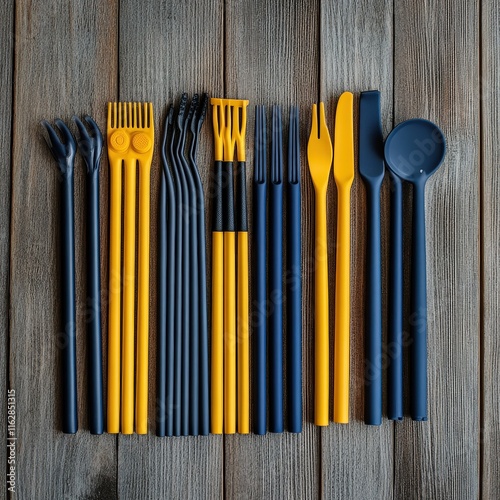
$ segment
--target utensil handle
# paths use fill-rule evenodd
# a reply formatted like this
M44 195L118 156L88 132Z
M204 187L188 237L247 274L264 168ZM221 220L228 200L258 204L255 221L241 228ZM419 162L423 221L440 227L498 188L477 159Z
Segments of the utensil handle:
M236 271L235 252L235 232L224 232L224 339L224 430L225 434L234 434L236 431L236 290L235 275Z
M349 393L350 335L350 186L338 189L337 249L336 272L335 329L334 376L334 423L349 423Z
M269 302L270 306L269 329L269 431L279 433L283 431L283 304L283 203L282 184L270 183L270 219L269 223L270 239L269 245L270 255L269 278Z
M238 393L238 431L241 435L250 433L249 422L249 327L248 323L249 309L249 301L248 294L249 290L248 263L248 232L237 232L238 242L237 246L238 256L238 269L237 282L238 290L237 295L238 299L237 326L238 324L237 339Z
M223 366L224 360L223 333L224 329L223 322L223 286L224 246L223 233L220 231L214 231L212 235L212 334L211 357L211 430L212 434L222 434L223 428L223 409L224 405L223 398Z
M381 271L381 239L380 216L380 185L367 187L368 216L367 227L367 275L365 341L365 424L370 425L381 425L382 411L382 328Z
M62 431L67 434L75 434L78 429L77 396L76 342L76 317L75 294L75 257L74 234L74 182L72 173L66 173L62 178L61 228L62 286L62 319L64 331L61 337L62 365L61 381L62 393Z
M158 319L157 348L157 400L156 404L157 412L157 416L156 435L163 438L166 434L167 404L166 394L167 378L167 277L167 229L166 182L165 175L162 168L160 175L160 180L158 210Z
M266 433L267 397L266 371L267 359L267 306L266 273L267 248L266 231L267 207L266 201L267 187L265 183L254 182L253 186L254 200L253 223L253 244L255 259L255 277L254 320L255 324L254 331L255 338L254 345L254 352L252 357L255 361L254 417L254 433L261 435Z
M388 418L392 420L403 420L403 366L402 343L403 315L403 229L402 216L403 212L402 199L402 181L389 170L391 180L390 211L390 256L389 279L389 306L388 329L388 353L389 357L388 374Z
M326 212L326 189L324 192L316 193L315 222L315 263L316 267L315 274L315 424L319 426L327 426L329 422L329 305L328 278L327 235Z
M425 232L425 183L415 183L413 191L413 220L412 243L411 286L410 330L411 334L410 355L410 411L412 419L418 421L427 421L427 319L426 286L426 255Z
M288 425L288 431L298 433L302 431L302 311L301 260L301 201L300 184L288 184L287 243L287 273L286 278L288 297L287 295L288 331L287 347L288 357L287 369L288 389L288 408L289 412Z
M90 314L87 327L88 355L88 368L89 425L91 434L102 434L104 429L103 416L103 404L102 347L100 301L101 287L100 273L99 200L99 169L87 173L87 215L86 219L87 237L87 254L88 270L87 277L88 281L87 285Z
M134 373L135 319L135 245L136 241L135 228L136 206L136 160L125 160L124 205L124 216L123 283L123 304L122 371L122 434L133 434L134 410Z
M109 297L108 314L109 318L108 335L108 385L107 408L107 433L118 433L120 426L120 391L121 357L121 245L122 191L122 164L121 160L110 161L110 213L109 217L110 225L109 270Z

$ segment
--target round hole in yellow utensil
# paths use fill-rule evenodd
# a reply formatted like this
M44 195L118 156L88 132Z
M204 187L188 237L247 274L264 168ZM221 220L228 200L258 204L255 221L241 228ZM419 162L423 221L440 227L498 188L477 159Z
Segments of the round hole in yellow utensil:
M132 138L132 145L133 149L140 153L145 153L149 151L152 146L152 142L147 134L143 133L144 132L140 132L135 134Z
M129 146L130 141L128 135L122 131L115 131L111 136L109 142L110 146L115 150L119 152L123 152L127 150Z

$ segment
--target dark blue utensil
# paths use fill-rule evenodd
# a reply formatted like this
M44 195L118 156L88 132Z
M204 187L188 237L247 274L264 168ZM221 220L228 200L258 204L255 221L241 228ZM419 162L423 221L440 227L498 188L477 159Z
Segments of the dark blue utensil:
M89 115L84 118L90 129L89 133L84 124L75 116L73 118L79 130L80 135L78 139L79 151L85 162L87 168L86 185L87 189L86 204L87 260L87 304L88 308L87 331L88 383L88 406L89 426L91 434L102 434L104 430L103 401L102 346L101 321L101 307L100 246L99 187L99 169L103 143L102 134L94 120Z
M209 375L208 352L208 331L207 298L206 253L205 210L204 194L196 158L201 128L205 118L209 99L207 94L203 94L202 98L197 105L191 121L190 129L192 136L189 154L191 173L196 189L197 207L196 211L198 236L198 267L199 315L198 321L199 325L199 405L200 409L199 424L199 434L208 436L210 415L209 398ZM192 100L198 99L197 93Z
M198 104L198 95L195 95L190 104L186 115L179 113L178 120L178 125L181 129L181 133L178 150L179 154L179 160L182 165L187 187L188 201L184 208L185 212L184 216L188 219L189 237L188 253L184 256L189 260L189 276L190 280L189 289L190 293L189 308L189 382L188 431L189 435L197 436L199 432L199 304L198 247L197 210L198 212L197 192L191 169L185 154L186 136Z
M301 262L301 211L300 156L299 116L298 107L292 106L290 110L288 153L287 198L287 267L286 277L287 289L287 330L288 334L287 347L288 358L287 369L288 391L288 431L298 433L302 431L302 297Z
M254 154L253 205L253 242L255 270L254 278L255 290L253 303L254 307L253 315L254 321L254 350L253 359L255 364L254 373L254 434L266 434L267 394L266 374L267 356L267 325L266 302L267 298L266 283L267 240L266 233L267 205L266 201L267 193L267 169L266 146L267 142L266 125L266 115L264 106L256 106Z
M61 176L61 189L60 230L62 319L63 331L59 337L61 354L62 431L68 434L75 434L78 428L77 405L76 339L75 275L74 218L74 159L76 152L76 144L69 130L62 120L56 118L55 123L63 139L62 142L50 124L46 120L41 122L48 134L47 144L58 166Z
M410 411L413 421L427 421L427 321L425 223L425 185L427 180L442 163L446 150L444 135L437 125L429 121L421 119L412 119L399 124L387 138L384 151L387 164L394 174L413 184L413 200L411 288L410 331L411 336L410 353Z
M181 435L185 436L189 435L190 389L190 344L191 338L190 329L193 324L189 315L193 312L190 306L190 302L193 298L191 291L190 269L191 261L191 218L190 213L191 199L186 170L183 159L184 135L184 115L187 103L187 93L182 93L176 122L177 128L175 150L176 162L182 195L182 202L178 207L181 213L182 235L182 278L183 282L182 291L182 340L181 385Z
M158 383L157 392L159 415L158 413L157 436L172 436L174 432L174 387L175 373L174 368L176 364L175 358L176 334L176 308L180 311L180 303L176 288L176 244L179 240L176 234L177 224L177 213L175 188L168 162L168 154L172 139L173 131L173 107L171 106L165 121L161 152L162 160L162 172L160 188L159 245L159 259L158 263L159 271L158 308L158 348L157 375Z
M184 224L182 210L184 195L179 172L180 168L177 162L176 147L177 149L176 130L174 126L174 111L172 106L168 118L168 122L172 131L170 140L168 146L168 159L172 168L171 169L175 191L175 201L176 205L175 216L175 226L176 230L175 235L175 300L169 301L175 303L174 318L174 353L173 357L174 365L174 385L172 409L173 415L173 436L180 436L182 431L181 426L181 415L182 381L183 376L182 369L183 341L184 337L183 332L183 305L185 293L184 289L187 284L184 278L183 251L183 242Z
M403 420L403 365L402 342L403 316L403 230L402 215L403 211L402 196L402 181L389 170L389 175L391 180L390 195L390 254L388 302L389 306L388 321L388 335L387 352L389 357L388 368L388 418L392 420Z
M360 174L366 186L367 200L367 276L366 299L365 340L365 425L381 425L382 413L382 308L381 263L380 191L385 171L383 150L384 144L382 132L379 91L361 92L360 101L359 146L359 166Z
M277 433L283 432L283 301L283 152L281 111L278 106L273 106L272 121L271 168L269 232L270 236L269 247L270 260L269 273L269 302L270 306L269 323L269 431Z

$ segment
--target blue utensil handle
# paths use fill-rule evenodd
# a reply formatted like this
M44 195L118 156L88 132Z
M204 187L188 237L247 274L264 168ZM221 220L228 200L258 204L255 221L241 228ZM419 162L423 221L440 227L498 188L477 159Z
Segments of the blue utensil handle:
M389 358L388 371L388 418L392 420L403 420L403 365L402 342L403 316L403 231L402 180L389 170L391 182L390 195L390 239L389 292L388 339L387 350Z
M411 288L410 329L411 334L410 355L410 411L412 419L418 421L427 421L427 316L426 283L426 257L425 234L425 181L414 184L413 193L413 220L412 243Z
M87 260L88 264L87 275L87 290L90 309L90 315L87 327L88 369L88 399L89 425L91 434L102 434L104 429L103 404L102 346L100 297L101 291L100 268L100 241L99 230L100 226L99 209L99 169L87 172L87 216L86 220L87 234Z
M382 411L382 324L381 311L382 307L381 292L381 239L380 216L380 183L367 186L368 217L367 226L367 291L365 337L365 424L370 425L381 425Z
M261 435L266 433L267 395L266 373L267 359L267 313L266 266L267 248L266 233L266 204L267 188L266 183L253 182L253 202L254 206L253 215L253 246L255 258L255 266L254 325L254 333L255 337L253 358L255 363L254 374L254 433Z
M166 434L166 404L167 346L167 232L166 209L166 184L165 175L162 169L160 176L159 198L158 211L158 322L157 345L157 408L156 417L157 421L156 430L156 435L163 438Z
M288 388L288 428L290 432L298 433L302 431L302 302L301 297L302 293L301 278L301 201L300 184L288 184L288 207L287 218L288 222L287 241L287 248L288 272L286 278L288 292L287 307L288 340L287 344L288 360L287 372Z
M61 271L62 289L62 321L64 330L59 339L60 343L62 360L62 367L61 379L63 411L62 418L62 429L64 433L71 434L76 433L78 428L77 405L77 382L76 359L76 317L75 294L75 257L74 234L74 188L73 171L62 175L61 226L61 261L62 267Z
M283 286L282 282L283 256L283 202L282 183L277 184L273 182L270 186L270 240L269 244L270 258L269 273L270 277L269 290L269 305L270 309L269 324L269 431L278 433L283 432L283 339Z

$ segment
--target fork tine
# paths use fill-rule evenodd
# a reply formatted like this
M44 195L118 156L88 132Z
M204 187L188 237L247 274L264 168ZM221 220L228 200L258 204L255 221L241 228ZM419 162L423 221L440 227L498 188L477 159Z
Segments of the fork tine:
M324 104L322 101L320 104L320 118L319 116L320 121L319 125L320 135L321 137L321 133L326 131L328 134L328 131L326 123L325 112Z
M132 102L128 102L127 104L128 110L127 114L128 116L128 127L131 128L133 127L133 119L132 106Z
M123 127L128 128L129 126L129 122L127 109L128 107L126 102L124 102L123 104L122 102L123 110L123 116L124 120Z
M318 122L317 111L317 105L313 103L312 110L312 118L310 136L310 140L313 139L317 139L318 137L318 125L317 120Z
M148 103L148 107L149 113L148 111L149 117L149 121L148 128L152 128L154 123L153 118L153 106L152 102L150 102Z
M112 128L111 122L112 110L112 103L110 102L108 102L107 111L107 128L110 129Z
M138 119L137 128L142 128L142 108L141 103L137 103L138 110L138 114L137 119Z

